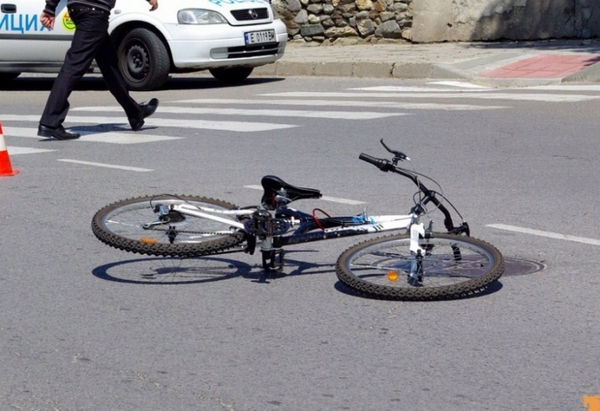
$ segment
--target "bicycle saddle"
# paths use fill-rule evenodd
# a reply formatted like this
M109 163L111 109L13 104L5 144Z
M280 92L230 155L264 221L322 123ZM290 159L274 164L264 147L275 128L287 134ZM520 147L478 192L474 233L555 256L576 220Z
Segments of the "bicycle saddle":
M277 206L275 198L276 196L282 188L287 192L287 197L292 201L300 199L320 198L322 195L320 191L316 189L299 187L287 183L277 176L267 175L262 178L261 182L264 192L261 202L267 208L273 209Z

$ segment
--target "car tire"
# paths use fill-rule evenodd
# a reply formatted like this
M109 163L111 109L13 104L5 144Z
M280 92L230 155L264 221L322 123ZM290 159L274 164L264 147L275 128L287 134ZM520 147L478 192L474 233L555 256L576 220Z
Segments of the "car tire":
M15 73L0 73L0 83L7 82L12 80L18 77L21 73L17 72Z
M152 90L162 87L166 83L170 69L171 62L168 51L160 37L150 30L143 28L136 28L127 33L118 44L119 69L129 89L137 91Z
M252 73L253 69L252 67L234 67L230 68L220 68L208 69L214 78L223 83L228 84L233 84L240 83L243 81Z

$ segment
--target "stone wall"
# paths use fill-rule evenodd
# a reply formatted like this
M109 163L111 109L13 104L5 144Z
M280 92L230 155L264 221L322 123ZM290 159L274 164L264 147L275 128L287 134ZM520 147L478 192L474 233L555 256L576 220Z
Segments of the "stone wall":
M351 39L355 42L375 42L386 39L399 40L410 40L413 15L412 0L272 0L275 8L286 25L291 40L302 40L310 42L329 43L342 38Z
M347 43L394 41L408 41L417 43L455 41L534 40L556 38L591 38L600 36L600 0L271 0L286 26L291 40L328 44L343 40Z

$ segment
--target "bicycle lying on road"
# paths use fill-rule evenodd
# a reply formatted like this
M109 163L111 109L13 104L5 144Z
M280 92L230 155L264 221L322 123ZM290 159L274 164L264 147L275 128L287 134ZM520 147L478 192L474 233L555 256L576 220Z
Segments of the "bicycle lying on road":
M376 158L363 153L358 157L385 172L391 172L410 179L419 189L413 198L414 205L407 215L378 215L331 216L317 207L309 213L288 207L294 200L317 199L323 195L316 189L294 186L273 175L264 176L261 181L263 194L260 204L255 206L238 207L228 202L200 196L163 194L139 197L115 202L99 210L93 217L92 229L97 238L111 247L139 254L184 258L233 252L261 253L264 270L281 270L284 264L284 247L296 244L360 235L397 231L401 233L366 240L351 247L340 255L336 264L336 272L340 281L357 292L368 297L402 300L435 300L465 297L483 291L499 278L505 269L502 254L494 246L470 236L470 229L460 214L442 193L439 185L433 179L398 165L402 161L411 161L404 153L390 149L381 139L381 144L394 156L391 160ZM434 232L430 214L435 211L441 212L446 233ZM424 180L434 183L440 191L426 188ZM455 226L451 215L459 216L461 223Z

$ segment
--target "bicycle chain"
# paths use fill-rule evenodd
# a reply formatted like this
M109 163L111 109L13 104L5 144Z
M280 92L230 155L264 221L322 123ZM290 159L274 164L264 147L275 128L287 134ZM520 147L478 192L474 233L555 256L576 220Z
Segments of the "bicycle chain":
M182 230L178 230L177 233L188 234L197 234L216 235L224 235L221 233L214 232L194 231ZM159 229L152 227L147 229L147 230L154 231L160 231L165 233L169 230L165 229Z

